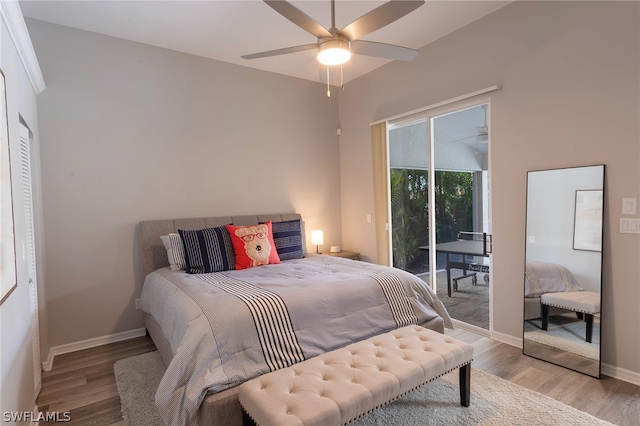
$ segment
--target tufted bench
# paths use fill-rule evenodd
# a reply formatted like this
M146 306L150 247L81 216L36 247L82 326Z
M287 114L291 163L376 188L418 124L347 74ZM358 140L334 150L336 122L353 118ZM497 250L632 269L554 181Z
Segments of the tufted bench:
M542 328L547 332L549 319L549 306L570 310L581 314L585 314L586 326L586 341L590 343L592 342L593 323L594 315L600 312L600 294L595 292L585 291L579 291L575 292L544 293L541 297L542 311Z
M470 406L470 365L473 355L473 346L419 326L406 326L315 357L289 367L271 372L244 383L239 388L239 399L245 411L245 422L251 424L253 419L259 426L276 425L315 425L320 426L343 425L398 398L424 384L458 368L460 369L459 377L461 405Z

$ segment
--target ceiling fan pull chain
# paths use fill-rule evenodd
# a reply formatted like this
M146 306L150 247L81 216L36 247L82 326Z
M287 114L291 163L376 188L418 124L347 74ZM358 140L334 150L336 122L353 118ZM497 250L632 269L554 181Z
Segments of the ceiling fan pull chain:
M329 70L329 66L327 66L327 97L330 97L330 85L329 78L330 74Z
M340 87L343 92L344 90L344 84L343 67L341 63L340 67L341 81Z

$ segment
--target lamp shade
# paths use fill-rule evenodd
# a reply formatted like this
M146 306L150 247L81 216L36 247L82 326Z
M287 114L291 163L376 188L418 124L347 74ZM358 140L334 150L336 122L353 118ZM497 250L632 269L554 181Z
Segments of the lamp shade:
M311 233L311 244L314 245L323 245L323 231L321 230L312 230Z
M336 65L340 65L346 62L350 59L351 55L349 43L347 41L338 39L332 39L322 43L319 45L317 58L320 63L330 66Z

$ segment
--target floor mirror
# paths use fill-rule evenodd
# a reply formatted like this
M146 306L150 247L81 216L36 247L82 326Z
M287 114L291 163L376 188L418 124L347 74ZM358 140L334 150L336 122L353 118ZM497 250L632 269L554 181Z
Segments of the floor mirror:
M605 165L595 165L559 169L530 171L527 176L526 232L525 250L523 353L594 377L600 377L601 367L601 308L603 219Z

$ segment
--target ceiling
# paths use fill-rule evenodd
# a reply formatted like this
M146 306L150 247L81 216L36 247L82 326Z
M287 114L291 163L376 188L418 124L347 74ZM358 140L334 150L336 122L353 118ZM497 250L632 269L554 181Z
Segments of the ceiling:
M266 58L247 60L239 56L247 54L317 42L314 37L286 19L260 0L160 1L139 0L135 1L59 1L53 0L43 1L21 0L20 5L25 17L31 18L209 58L309 80L326 82L326 69L316 61L314 50ZM363 38L365 40L375 41L418 49L444 36L507 5L512 1L435 1L427 0L426 4L397 21ZM336 27L341 28L385 2L364 0L336 0ZM344 67L344 81L348 82L391 61L359 55L355 55ZM330 27L330 0L291 0L293 4L326 28Z

